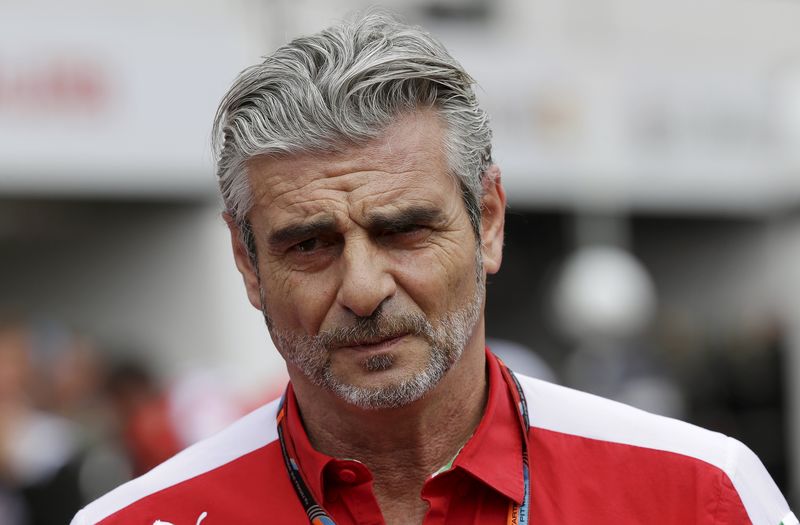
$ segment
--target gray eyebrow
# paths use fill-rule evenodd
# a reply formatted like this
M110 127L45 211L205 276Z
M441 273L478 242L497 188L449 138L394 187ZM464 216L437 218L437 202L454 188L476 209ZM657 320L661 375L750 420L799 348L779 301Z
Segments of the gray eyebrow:
M302 241L308 238L317 236L321 234L328 234L336 231L336 222L332 214L305 222L300 222L281 227L270 234L267 241L270 246L277 247Z

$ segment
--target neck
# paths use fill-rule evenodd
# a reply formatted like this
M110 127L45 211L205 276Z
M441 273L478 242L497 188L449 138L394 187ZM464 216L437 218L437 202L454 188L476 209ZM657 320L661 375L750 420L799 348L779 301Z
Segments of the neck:
M309 439L316 450L334 457L359 459L373 473L375 493L379 498L382 493L393 498L412 497L419 501L419 494L423 483L431 474L450 461L471 436L481 419L488 394L483 346L470 341L461 358L445 375L436 387L421 399L404 407L382 410L365 410L357 408L299 378L292 380Z

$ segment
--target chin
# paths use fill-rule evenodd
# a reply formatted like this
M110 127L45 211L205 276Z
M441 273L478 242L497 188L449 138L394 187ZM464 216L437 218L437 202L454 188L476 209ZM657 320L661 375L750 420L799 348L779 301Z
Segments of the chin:
M396 384L377 386L360 386L342 383L332 385L332 390L335 395L347 403L364 410L382 410L399 408L410 405L424 397L432 387L420 388L412 386L413 380Z
M436 387L452 364L433 357L420 371L404 372L392 356L386 356L371 356L362 362L359 373L363 382L340 377L333 373L332 368L328 368L323 381L323 385L345 402L362 409L373 410L398 408L409 405L421 399Z

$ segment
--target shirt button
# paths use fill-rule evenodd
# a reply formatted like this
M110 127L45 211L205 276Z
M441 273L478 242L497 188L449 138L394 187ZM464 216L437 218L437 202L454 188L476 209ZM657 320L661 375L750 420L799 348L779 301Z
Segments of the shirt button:
M338 474L340 481L350 484L355 482L357 479L357 474L353 470L348 468L344 468L339 471Z

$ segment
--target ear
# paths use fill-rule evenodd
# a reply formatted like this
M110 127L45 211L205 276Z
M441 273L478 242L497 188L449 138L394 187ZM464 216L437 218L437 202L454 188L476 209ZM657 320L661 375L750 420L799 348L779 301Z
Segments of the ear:
M244 237L241 230L234 219L228 212L224 212L223 217L229 229L233 254L236 266L243 278L248 298L251 304L258 310L262 310L260 287L260 282L257 269L255 266L256 262L251 257L244 242Z
M484 174L482 183L483 187L483 196L481 200L481 251L483 259L484 269L487 274L494 274L500 269L502 258L502 252L504 237L504 228L506 201L506 195L501 183L501 175L499 167L491 165Z

